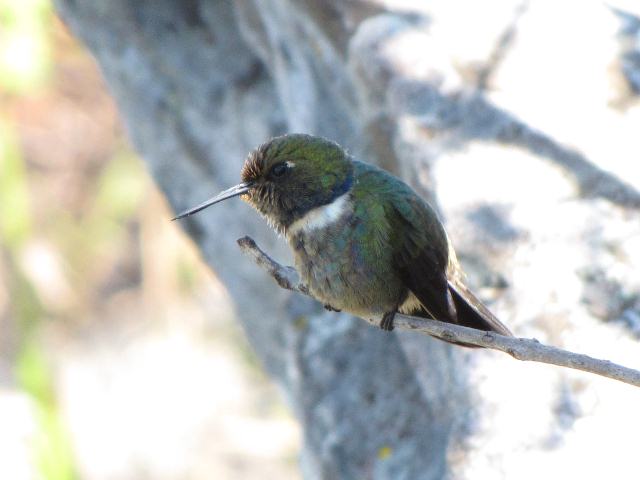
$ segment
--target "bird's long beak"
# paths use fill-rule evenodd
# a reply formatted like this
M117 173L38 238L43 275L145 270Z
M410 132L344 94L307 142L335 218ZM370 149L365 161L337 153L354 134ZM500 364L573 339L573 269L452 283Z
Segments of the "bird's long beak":
M172 220L180 219L196 213L212 205L227 199L247 193L253 185L252 182L245 182L232 187L226 190L196 206L190 209L185 210L173 218Z

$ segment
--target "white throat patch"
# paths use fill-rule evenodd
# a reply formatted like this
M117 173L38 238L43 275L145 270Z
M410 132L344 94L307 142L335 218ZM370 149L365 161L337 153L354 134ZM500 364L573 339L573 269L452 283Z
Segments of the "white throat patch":
M288 235L295 235L302 231L307 232L314 229L318 229L326 227L340 220L346 214L352 212L353 206L350 197L350 192L346 192L335 199L330 203L311 210L290 225L287 231Z

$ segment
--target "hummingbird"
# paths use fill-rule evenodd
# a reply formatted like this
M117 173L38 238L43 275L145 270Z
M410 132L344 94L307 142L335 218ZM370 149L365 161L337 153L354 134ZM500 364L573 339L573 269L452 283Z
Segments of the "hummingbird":
M330 310L348 312L388 331L394 329L394 317L397 312L452 323L509 336L514 336L465 285L463 273L443 225L433 207L400 179L377 167L355 159L338 144L325 138L303 134L290 134L270 139L248 154L241 171L241 183L176 216L173 220L189 216L219 202L238 196L254 207L280 235L286 238L293 252L296 268L312 296Z

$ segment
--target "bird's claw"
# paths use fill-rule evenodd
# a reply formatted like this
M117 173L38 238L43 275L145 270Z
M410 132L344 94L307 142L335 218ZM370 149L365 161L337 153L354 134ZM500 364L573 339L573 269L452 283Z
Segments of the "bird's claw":
M394 321L395 313L397 312L388 312L384 314L380 323L380 328L385 331L392 331L394 328Z

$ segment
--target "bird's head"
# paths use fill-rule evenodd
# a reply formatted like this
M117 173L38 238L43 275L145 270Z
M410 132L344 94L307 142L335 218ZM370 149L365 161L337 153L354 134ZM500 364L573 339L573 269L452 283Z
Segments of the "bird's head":
M180 213L175 219L182 218L200 211L211 205L235 196L240 196L260 212L279 232L285 232L288 226L312 209L329 203L339 196L348 191L353 180L353 165L347 152L335 143L322 138L304 134L291 134L274 138L258 147L247 156L241 171L241 183L229 189L193 208Z

